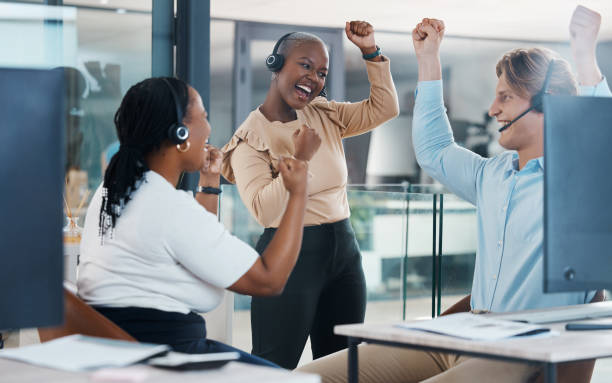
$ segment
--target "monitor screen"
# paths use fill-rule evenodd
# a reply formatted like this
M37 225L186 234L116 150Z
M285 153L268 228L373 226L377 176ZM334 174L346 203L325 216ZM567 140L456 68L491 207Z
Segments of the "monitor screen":
M544 98L545 125L544 132L544 273L544 292L579 291L612 288L612 98L564 96L548 96Z
M63 292L62 288L63 272L62 227L63 213L62 196L64 180L63 70L0 69L0 114L2 121L0 132L0 210L2 217L2 229L0 233L0 329L12 329L61 324L63 315Z

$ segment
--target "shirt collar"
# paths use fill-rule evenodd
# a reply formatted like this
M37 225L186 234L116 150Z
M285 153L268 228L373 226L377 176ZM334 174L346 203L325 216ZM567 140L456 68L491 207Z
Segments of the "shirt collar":
M544 170L544 157L537 157L539 158L532 159L528 162L522 170L524 170L533 168L534 172L538 169ZM514 152L512 155L511 160L510 167L505 171L505 175L508 176L515 172L519 172L519 158L518 153Z

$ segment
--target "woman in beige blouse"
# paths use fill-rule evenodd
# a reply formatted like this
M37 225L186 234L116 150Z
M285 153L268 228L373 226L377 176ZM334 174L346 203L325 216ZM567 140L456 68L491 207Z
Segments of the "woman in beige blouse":
M362 52L371 86L369 98L358 103L345 103L330 101L321 96L328 70L328 52L323 42L312 34L296 32L285 35L277 43L265 64L273 73L269 90L263 104L252 112L224 148L223 175L231 182L236 183L241 197L250 212L265 229L256 247L261 254L278 226L289 196L277 171L280 156L290 156L309 162L309 179L303 243L298 261L282 294L275 297L253 297L251 314L253 353L287 368L295 368L309 334L314 358L324 356L346 347L346 338L333 335L333 327L338 324L364 322L366 291L360 252L348 218L350 214L346 191L347 169L342 139L367 132L396 116L399 111L397 96L390 71L389 61L376 45L372 25L362 21L346 22L346 35Z

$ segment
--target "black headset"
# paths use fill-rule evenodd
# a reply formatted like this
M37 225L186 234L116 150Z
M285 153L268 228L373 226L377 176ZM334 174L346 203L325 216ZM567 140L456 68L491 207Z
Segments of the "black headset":
M501 127L498 131L502 132L525 115L531 111L534 110L540 113L544 112L543 111L543 98L546 93L548 93L548 87L551 75L555 64L555 60L551 58L545 77L542 87L539 92L532 96L531 101L531 106L507 124Z
M172 95L173 100L175 105L177 117L177 122L173 123L168 129L167 134L168 139L175 144L179 145L185 142L189 137L189 130L183 123L183 114L180 105L178 96L175 90L170 83L166 78L161 78L163 82L167 85Z
M278 54L278 50L281 44L284 40L296 32L291 32L284 35L278 40L274 46L272 53L266 58L266 65L269 70L273 72L279 72L283 66L285 58L282 54Z
M298 32L291 32L282 36L276 43L271 54L267 56L266 61L265 59L266 66L269 70L275 73L280 71L284 65L285 59L284 55L278 53L278 49L283 41L293 34ZM326 88L325 85L320 92L318 96L327 97Z

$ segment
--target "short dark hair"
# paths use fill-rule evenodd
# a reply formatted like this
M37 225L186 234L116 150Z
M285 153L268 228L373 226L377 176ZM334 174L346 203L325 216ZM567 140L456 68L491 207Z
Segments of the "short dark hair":
M323 40L317 36L313 34L305 32L294 32L284 39L279 46L276 52L286 57L292 49L296 46L304 43L315 42L319 42L326 47L326 46Z

